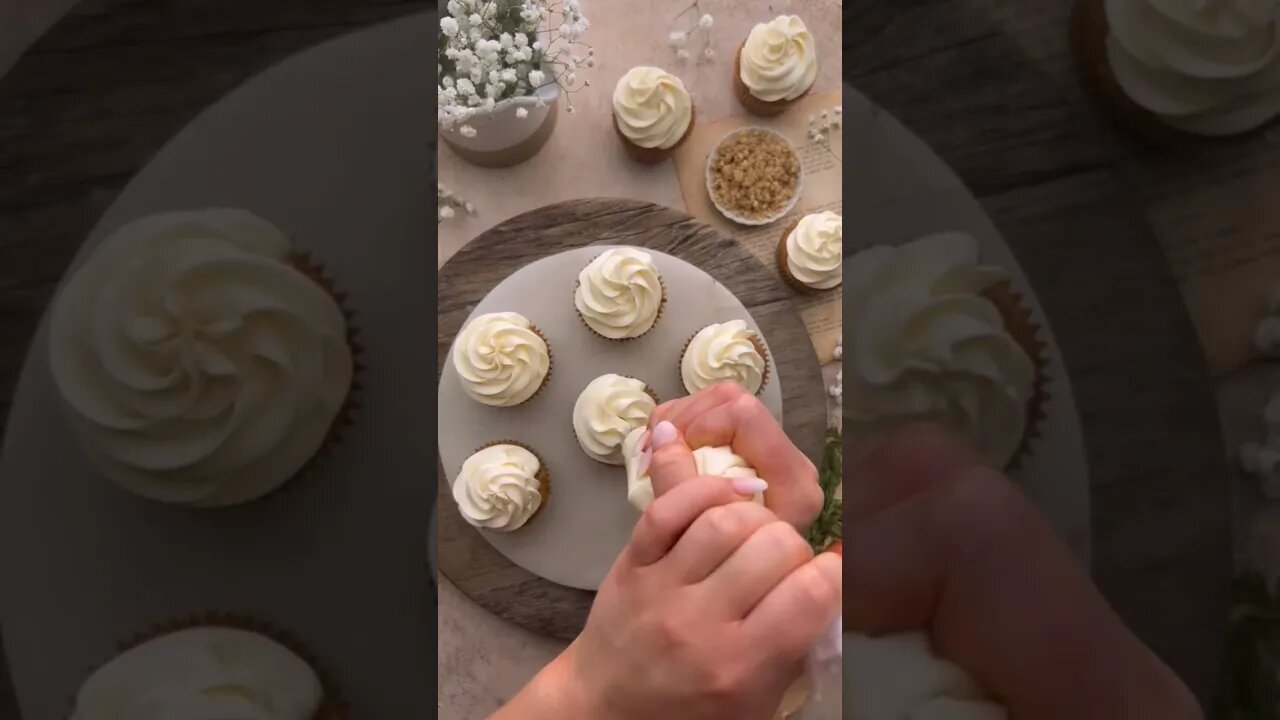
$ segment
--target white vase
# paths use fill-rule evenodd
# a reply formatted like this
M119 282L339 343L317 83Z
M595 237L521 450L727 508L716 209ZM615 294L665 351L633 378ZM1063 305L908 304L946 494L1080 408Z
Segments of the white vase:
M471 163L486 167L508 167L525 161L537 153L550 138L556 122L560 87L552 83L540 87L533 95L509 98L498 103L489 111L476 113L464 123L477 130L473 137L465 137L460 131L460 125L440 129L440 137L456 154ZM518 117L517 111L522 108L528 112L526 117Z

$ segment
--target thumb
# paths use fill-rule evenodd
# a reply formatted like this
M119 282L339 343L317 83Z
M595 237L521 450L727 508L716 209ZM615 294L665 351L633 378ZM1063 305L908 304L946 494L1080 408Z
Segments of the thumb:
M697 477L697 469L691 450L681 434L673 424L667 421L661 421L651 429L649 441L651 456L649 472L656 498L684 482Z

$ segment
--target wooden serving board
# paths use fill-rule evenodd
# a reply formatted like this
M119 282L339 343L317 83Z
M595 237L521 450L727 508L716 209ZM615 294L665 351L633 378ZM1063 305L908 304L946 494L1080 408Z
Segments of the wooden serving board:
M791 301L792 293L773 270L764 266L736 241L725 237L682 212L640 201L616 199L581 199L547 206L510 219L472 240L439 270L437 379L445 367L453 339L476 304L503 279L522 266L546 256L594 244L623 244L650 248L678 257L701 268L730 290L745 305L764 334L775 361L783 396L784 427L791 438L816 464L821 453L827 416L825 386L810 338ZM501 618L536 633L566 640L577 636L584 624L595 593L557 585L517 566L491 546L456 510L447 476L438 461L438 570L474 602Z

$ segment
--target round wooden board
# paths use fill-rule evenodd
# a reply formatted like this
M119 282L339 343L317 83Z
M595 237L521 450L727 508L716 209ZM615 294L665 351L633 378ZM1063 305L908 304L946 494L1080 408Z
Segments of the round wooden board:
M452 341L477 302L514 270L543 257L592 244L623 244L652 248L688 261L709 273L736 295L762 329L775 359L783 395L784 428L795 443L816 463L821 454L827 414L825 387L813 346L804 325L790 301L792 293L773 270L764 266L736 241L723 237L684 213L645 202L617 199L581 199L555 204L512 218L472 240L439 270L437 378L445 366ZM566 640L575 637L582 628L595 593L557 585L511 563L457 514L444 468L438 462L438 569L479 606L532 632Z

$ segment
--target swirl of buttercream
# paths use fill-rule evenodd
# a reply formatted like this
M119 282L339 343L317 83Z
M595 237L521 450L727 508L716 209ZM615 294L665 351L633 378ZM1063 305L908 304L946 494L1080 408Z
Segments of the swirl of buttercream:
M842 280L842 216L834 212L824 211L805 215L787 237L786 244L787 272L796 280L813 288L825 290L839 286Z
M794 100L810 89L817 75L817 59L814 39L799 16L782 15L767 23L757 24L751 31L740 52L739 63L739 77L754 97L769 102Z
M69 407L73 427L99 472L126 488L155 500L194 506L226 505L259 497L290 479L322 446L350 390L354 366L344 315L337 302L323 287L292 265L290 244L279 228L241 209L212 209L157 214L126 224L105 238L66 282L52 308L49 356L57 388Z
M966 437L1000 467L1006 466L1021 443L1037 370L1027 352L1008 332L999 308L982 293L1009 278L1004 269L979 265L976 239L964 233L940 233L897 247L875 247L851 256L844 286L846 324L854 338L845 343L844 408L845 421L868 427L907 420L926 419L941 422Z
M640 147L666 149L676 145L685 135L692 121L692 100L683 82L676 76L659 68L639 65L631 69L620 78L615 87L612 99L614 114L618 129L629 141Z
M766 370L766 361L759 347L761 342L758 335L747 327L742 319L707 325L695 335L688 344L681 361L681 372L684 385L688 392L693 393L717 382L726 381L737 381L749 392L757 394L763 383Z
M1275 0L1106 0L1108 62L1117 81L1129 99L1174 126L1201 135L1228 135L1252 130L1280 114L1280 4Z
M656 404L643 381L614 374L607 374L596 378L587 385L576 400L573 411L573 425L575 434L583 450L595 460L614 465L624 464L621 449L624 438L633 428L644 425Z
M525 402L540 389L550 370L550 354L546 343L526 317L514 312L485 313L472 319L457 337L452 350L452 360L465 392L478 402L495 407L509 407Z
M525 448L510 444L497 444L479 450L465 460L452 488L454 498L464 519L474 526L505 532L519 529L537 512L542 502L542 483L538 476L541 466L537 457Z
M631 247L610 248L594 259L579 273L574 296L575 307L583 319L594 332L611 339L623 339L639 337L651 329L656 322L663 303L663 290L659 273L649 253Z
M323 701L323 689L317 674L305 661L283 645L260 634L229 627L191 627L148 640L123 652L93 673L79 690L70 720L100 720L104 718L126 718L132 720L313 720Z

